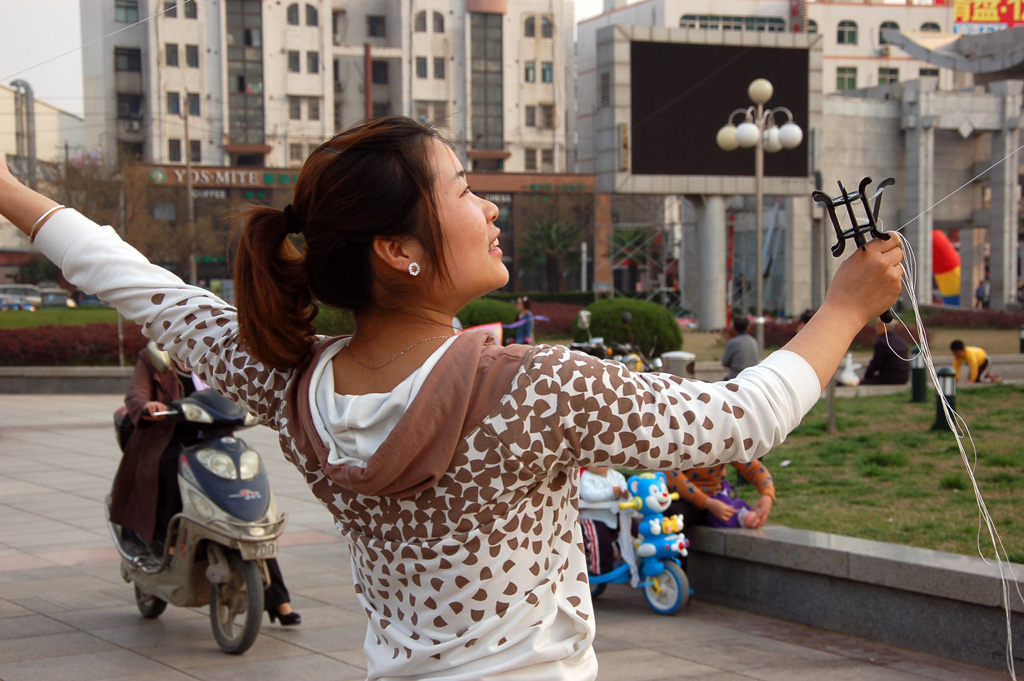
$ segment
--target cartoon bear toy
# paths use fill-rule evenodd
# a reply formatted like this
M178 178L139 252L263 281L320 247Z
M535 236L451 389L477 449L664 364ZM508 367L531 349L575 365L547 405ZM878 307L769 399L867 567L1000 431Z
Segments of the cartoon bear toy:
M683 516L678 514L669 516L664 515L672 500L678 499L678 493L669 493L666 476L660 472L647 472L631 476L626 483L631 494L630 507L643 515L639 523L636 544L636 555L641 558L654 558L661 559L687 555L688 542L681 533L683 526Z

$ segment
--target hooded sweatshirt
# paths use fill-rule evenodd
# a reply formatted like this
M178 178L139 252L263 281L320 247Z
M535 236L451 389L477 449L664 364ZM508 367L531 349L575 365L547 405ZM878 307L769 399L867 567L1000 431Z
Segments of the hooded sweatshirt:
M365 642L368 679L427 679L465 681L480 679L593 680L598 672L593 650L594 622L577 509L580 467L613 466L669 471L754 459L782 441L821 395L814 370L800 356L781 350L732 382L709 384L662 374L633 373L618 363L596 359L560 346L497 346L486 333L466 333L449 342L392 394L356 400L337 399L328 383L332 359L347 339L319 338L310 361L284 372L262 365L239 345L235 310L220 299L151 264L107 227L100 227L72 210L61 210L45 224L35 242L73 284L108 301L212 387L252 411L279 433L282 450L330 513L349 544L355 592L369 620Z

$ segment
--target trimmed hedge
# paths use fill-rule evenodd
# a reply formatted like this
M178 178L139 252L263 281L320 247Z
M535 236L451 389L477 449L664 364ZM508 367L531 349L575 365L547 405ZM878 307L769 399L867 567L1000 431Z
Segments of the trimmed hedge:
M491 298L481 298L471 302L459 311L457 316L464 328L497 322L504 323L510 323L515 321L518 315L517 307L509 303Z
M99 323L79 326L42 326L30 328L0 330L0 366L71 366L118 365L119 347L116 323ZM139 325L124 321L123 328L125 361L129 366L134 365L138 353L145 347L147 340L142 334Z
M624 343L634 340L639 348L645 353L650 352L652 356L658 356L664 352L679 350L683 344L682 330L672 313L664 307L653 302L621 297L616 297L597 301L584 308L591 312L590 334L594 336L601 336L608 342ZM573 337L575 341L580 342L587 340L587 331L574 326ZM636 339L631 339L629 331L622 320L622 313L628 311L632 316L630 326Z

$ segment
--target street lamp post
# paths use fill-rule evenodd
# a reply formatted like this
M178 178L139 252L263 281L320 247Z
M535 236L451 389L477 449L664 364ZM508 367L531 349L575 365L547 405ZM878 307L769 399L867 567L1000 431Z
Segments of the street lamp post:
M763 235L764 151L772 153L785 149L793 149L800 145L803 135L802 129L793 120L792 112L783 106L765 110L764 106L773 96L773 86L767 79L759 78L748 85L748 96L755 105L744 109L737 109L730 114L728 123L719 130L716 136L717 145L725 151L731 151L739 147L754 148L755 154L755 302L756 306L755 333L760 351L764 353L764 304ZM777 113L785 113L788 119L781 127L776 124L775 117ZM745 118L738 126L732 123L738 113Z

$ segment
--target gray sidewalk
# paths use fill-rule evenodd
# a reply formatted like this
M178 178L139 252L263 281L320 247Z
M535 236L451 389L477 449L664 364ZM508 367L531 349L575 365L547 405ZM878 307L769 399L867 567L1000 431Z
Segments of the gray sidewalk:
M295 470L280 457L275 434L261 427L242 434L264 457L280 507L290 514L289 526L282 540L281 568L304 624L288 629L265 621L259 639L245 655L236 657L220 654L212 637L206 611L170 607L157 621L143 620L135 608L132 589L119 578L117 555L107 533L102 506L119 459L110 416L121 400L117 395L0 395L0 681L91 681L108 680L165 681L243 678L252 681L287 679L363 680L364 616L354 599L346 549L335 533L328 513L315 501ZM597 649L603 681L639 681L699 677L708 681L776 680L907 681L984 681L1010 678L1006 674L707 604L697 599L675 617L657 617L647 607L640 592L613 586L597 602ZM938 622L936 626L956 627L956 622Z

